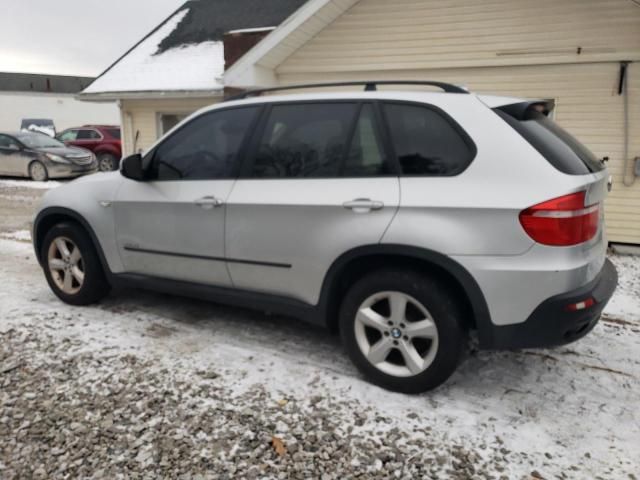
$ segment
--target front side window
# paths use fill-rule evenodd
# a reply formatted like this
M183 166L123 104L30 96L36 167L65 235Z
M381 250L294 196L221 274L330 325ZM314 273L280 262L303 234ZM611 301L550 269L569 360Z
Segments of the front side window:
M256 107L244 108L211 112L198 117L183 126L157 147L152 154L151 165L149 175L151 179L168 180L228 179L233 177L235 173L237 156L247 135L249 127L257 112Z
M385 103L384 108L396 156L403 175L408 176L452 176L461 173L471 162L475 154L474 149L459 130L446 118L439 112L434 109L418 105Z
M59 140L64 141L62 142L70 141L74 141L76 140L78 131L76 130L67 130L60 135Z
M355 103L321 103L316 104L301 104L279 105L272 107L255 155L251 176L255 178L323 178L339 176L349 139L350 127L353 123L358 107Z

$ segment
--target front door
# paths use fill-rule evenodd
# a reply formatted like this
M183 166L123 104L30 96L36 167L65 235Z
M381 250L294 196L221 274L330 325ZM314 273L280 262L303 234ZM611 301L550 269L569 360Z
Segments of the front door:
M148 180L141 182L126 179L119 190L115 204L116 231L119 250L126 272L227 287L231 284L225 261L225 225L226 203L234 185L238 166L237 160L256 112L256 108L246 108L219 110L201 115L178 129L147 154L144 161Z
M374 103L340 102L275 104L266 112L254 146L242 176L237 182L228 200L226 237L228 266L235 287L292 297L310 304L317 303L322 283L329 266L342 254L354 248L379 243L397 210L399 203L399 180L381 141L378 116Z

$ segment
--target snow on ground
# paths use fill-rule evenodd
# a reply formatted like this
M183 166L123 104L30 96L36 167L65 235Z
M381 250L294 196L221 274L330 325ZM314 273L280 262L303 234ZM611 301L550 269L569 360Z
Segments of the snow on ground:
M171 34L189 12L189 8L184 8L178 12L157 30L145 39L101 77L97 78L83 93L90 94L95 93L116 92L184 90L219 90L223 88L221 78L224 72L224 56L223 43L219 41L210 41L173 48L157 54L159 44Z
M344 355L336 337L293 320L235 308L137 291L117 292L95 307L74 308L61 303L49 290L28 244L0 239L0 278L4 279L0 291L0 437L11 440L0 445L0 477L91 476L98 472L106 477L145 472L155 477L204 474L214 478L531 478L633 478L640 470L637 448L640 443L640 303L638 288L639 257L613 257L623 283L601 323L583 340L557 349L514 352L472 352L445 386L425 395L409 396L384 391L363 381Z
M8 232L0 232L0 238L19 241L22 242L31 242L31 233L27 230L18 230L20 231Z
M51 180L43 182L38 182L30 180L18 180L12 179L0 178L0 187L26 188L41 189L52 189L57 187L63 184L62 182L56 181Z

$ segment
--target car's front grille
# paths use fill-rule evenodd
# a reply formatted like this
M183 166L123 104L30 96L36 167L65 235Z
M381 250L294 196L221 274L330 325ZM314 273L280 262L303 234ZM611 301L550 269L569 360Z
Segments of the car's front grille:
M67 156L67 160L68 159L75 164L80 165L86 165L92 162L92 157L90 156Z

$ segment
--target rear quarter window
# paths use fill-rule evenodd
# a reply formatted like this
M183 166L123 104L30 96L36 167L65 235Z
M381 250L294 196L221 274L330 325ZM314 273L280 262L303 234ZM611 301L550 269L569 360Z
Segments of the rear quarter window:
M435 108L416 104L392 103L384 103L384 109L396 158L400 166L402 175L407 176L453 176L459 174L469 166L476 154L476 147L463 129L444 113Z
M510 125L526 140L552 165L558 170L568 175L585 175L603 170L605 167L590 150L543 113L530 108L520 120L499 108L493 110Z

